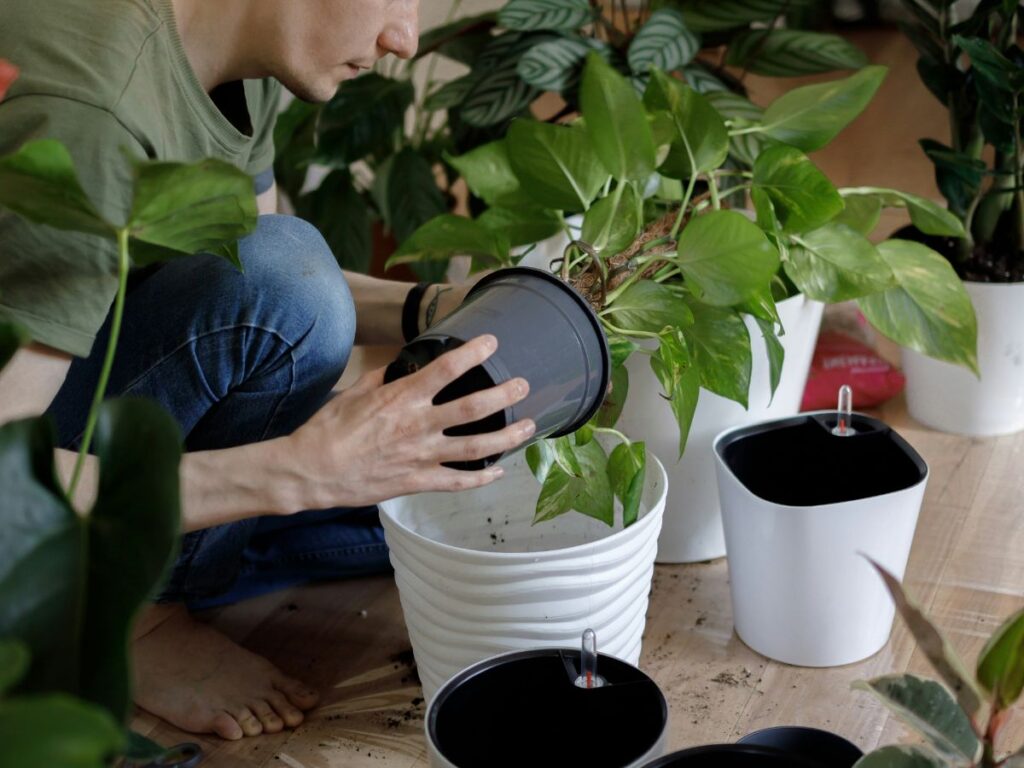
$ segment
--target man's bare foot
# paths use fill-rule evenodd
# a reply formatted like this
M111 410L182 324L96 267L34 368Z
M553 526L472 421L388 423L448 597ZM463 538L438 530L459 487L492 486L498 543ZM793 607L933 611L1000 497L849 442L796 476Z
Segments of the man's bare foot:
M280 731L285 727L295 727L304 719L303 710L311 709L318 701L318 692L283 674L265 659L242 648L214 629L192 619L183 605L158 605L150 608L139 622L133 645L135 689L135 701L139 706L184 730L195 733L213 733L230 740Z

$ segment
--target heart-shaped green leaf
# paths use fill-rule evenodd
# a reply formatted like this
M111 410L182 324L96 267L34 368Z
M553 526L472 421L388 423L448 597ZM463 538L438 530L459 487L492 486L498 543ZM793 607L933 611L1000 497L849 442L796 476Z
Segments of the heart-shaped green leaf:
M695 357L691 355L685 338L677 331L666 331L660 335L658 351L650 359L651 368L661 384L665 396L668 400L679 429L679 456L683 456L699 396L701 375L696 364Z
M630 286L612 302L608 316L611 324L624 331L637 331L645 333L660 333L665 327L682 328L693 323L693 315L684 298L677 288L647 280L639 280Z
M528 120L517 120L511 125L508 136L508 155L517 178L524 189L528 189L538 204L561 211L579 211L587 209L607 179L609 174L595 161L589 135L581 125L566 126L554 125Z
M452 214L442 214L429 221L407 239L389 259L386 264L387 269L400 264L445 260L459 254L489 259L496 267L507 260L510 248L507 236L492 230L477 221Z
M507 238L511 247L536 244L562 231L563 219L557 211L541 208L512 208L494 207L487 210L477 219L478 223L501 237Z
M820 227L836 216L844 207L843 200L836 189L828 179L803 152L793 147L783 145L768 148L759 155L753 167L753 188L763 191L773 204L774 212L784 232L804 232Z
M632 185L626 184L620 196L608 196L600 199L586 212L581 234L582 240L588 243L599 252L606 255L614 255L630 246L640 231L642 220L641 202Z
M481 145L458 157L445 154L444 160L458 171L465 180L471 192L491 206L499 205L506 199L516 194L520 187L509 158L506 140L500 140Z
M878 204L890 207L906 208L914 225L925 234L955 237L963 237L965 234L962 222L950 211L923 197L896 190L873 187L859 187L840 190L844 200L848 205L854 200L867 198L875 200Z
M644 488L646 464L646 452L644 443L636 442L628 445L623 442L614 448L608 459L608 477L613 491L622 503L624 527L632 525L638 518Z
M107 711L64 694L22 697L0 701L0 738L4 746L4 759L12 766L20 768L108 768L125 744L125 734Z
M818 301L839 302L885 291L895 285L893 270L874 245L861 234L842 224L831 223L799 237L789 249L789 257L784 266L786 274L805 295Z
M556 462L550 466L538 500L533 524L552 519L573 509L583 514L600 520L610 526L614 525L614 496L607 475L607 456L598 442L593 440L584 445L574 447L574 453L581 470L581 476L576 477L568 473Z
M686 341L696 368L699 372L701 386L716 394L736 402L746 408L748 403L752 363L751 344L747 326L737 311L707 305L696 301L689 301L695 321L685 332Z
M709 100L681 82L657 70L653 70L651 80L644 97L644 103L649 110L667 112L675 130L670 151L659 170L663 175L686 180L695 173L705 172L720 167L728 156L729 138L723 119L712 105Z

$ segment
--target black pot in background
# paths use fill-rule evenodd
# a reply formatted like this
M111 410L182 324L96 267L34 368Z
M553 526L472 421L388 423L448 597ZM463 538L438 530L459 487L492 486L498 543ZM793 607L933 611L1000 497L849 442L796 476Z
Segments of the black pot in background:
M644 768L826 768L819 763L805 761L777 748L746 744L732 744L730 745L709 745L683 750L666 756L647 764Z
M405 346L398 357L388 368L384 380L390 382L419 370L440 355L482 334L493 334L498 340L498 349L492 357L445 388L435 397L434 404L442 404L520 376L530 383L530 393L524 401L484 419L445 431L450 435L469 435L495 431L524 418L532 418L537 427L533 440L570 434L585 424L601 406L610 380L610 351L601 324L591 307L576 291L552 274L539 269L516 267L489 274L473 288L460 308ZM501 459L500 454L475 462L459 462L448 465L461 469L481 469Z
M659 688L649 677L631 665L613 657L599 655L598 672L608 683L603 687L586 690L574 685L581 653L572 650L540 649L501 655L472 666L449 680L431 701L425 719L431 766L442 768L562 768L581 766L588 768L627 768L641 765L663 752L668 716L667 702Z
M750 734L739 740L739 744L762 746L781 750L792 756L815 763L825 768L851 768L863 755L862 750L844 738L830 732L814 728L793 726L783 726L764 729Z

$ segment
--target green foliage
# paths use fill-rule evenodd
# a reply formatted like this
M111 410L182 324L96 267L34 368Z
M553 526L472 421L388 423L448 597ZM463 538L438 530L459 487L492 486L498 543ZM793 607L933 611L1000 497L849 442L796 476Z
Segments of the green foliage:
M388 261L388 267L400 264L427 261L442 261L457 253L493 260L495 266L505 264L508 259L510 244L507 238L500 233L496 233L479 222L451 214L445 214L432 219L409 237Z
M667 330L659 335L659 345L657 351L652 355L650 363L653 372L658 379L669 402L679 428L679 456L684 452L697 403L701 384L701 372L689 350L688 341L676 330Z
M775 146L767 149L758 156L753 167L753 188L764 192L765 197L771 201L774 212L783 231L795 233L805 232L824 225L840 213L844 207L843 200L836 189L822 172L800 150L787 146ZM755 205L760 196L754 196Z
M1024 609L1009 618L991 637L980 655L977 668L977 678L980 685L995 701L997 706L1006 709L1019 699L1024 689Z
M796 76L845 69L858 69L868 64L867 58L861 50L844 38L831 34L790 29L755 29L738 35L729 49L727 63L761 75L774 76Z
M527 189L536 202L552 209L569 212L586 210L609 176L595 160L595 151L592 146L590 136L582 125L559 126L527 120L518 120L511 125L507 139L509 156L513 170L522 188Z
M579 474L571 474L557 460L551 463L543 482L534 520L535 524L556 517L573 509L610 525L614 523L613 491L607 474L607 455L597 440L592 440L581 446L575 446L572 453L579 467Z
M642 203L633 186L625 185L620 197L606 197L599 200L585 214L581 235L582 239L601 252L617 253L631 245L642 228Z
M89 705L66 694L50 694L0 700L0 738L3 742L5 758L20 768L106 768L125 746L125 735L111 715L97 706Z
M653 12L650 17L638 31L629 46L627 58L631 71L638 74L646 73L652 67L665 72L669 72L679 69L690 62L699 50L701 41L699 35L689 31L681 13L671 8L661 8Z
M608 316L612 325L631 331L659 334L664 328L679 328L691 325L693 321L693 315L684 297L677 288L648 281L641 281L632 284L619 297L610 308Z
M842 224L830 223L795 240L785 264L786 274L803 293L812 299L828 302L840 302L888 290L895 282L892 269L873 244L861 234Z
M569 30L578 28L592 19L593 11L587 0L510 0L499 12L498 21L505 28L517 30Z
M693 174L718 169L728 157L729 139L725 122L710 101L676 79L668 77L662 71L654 70L644 98L645 106L656 114L663 111L667 114L674 129L671 136L672 146L660 169L663 174L679 178L688 178Z

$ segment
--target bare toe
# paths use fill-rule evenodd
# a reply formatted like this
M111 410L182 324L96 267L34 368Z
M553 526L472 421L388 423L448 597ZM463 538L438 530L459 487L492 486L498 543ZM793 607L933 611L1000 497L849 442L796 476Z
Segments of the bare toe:
M222 738L233 741L241 739L244 735L243 731L236 720L226 712L221 712L214 717L210 724L212 731Z
M289 701L284 694L276 691L267 697L269 702L283 720L286 725L293 728L297 726L304 720L304 714Z
M249 708L245 707L234 713L237 722L246 736L256 736L261 734L263 730L262 724Z
M307 710L313 708L317 703L319 699L319 693L298 681L287 677L281 676L274 678L273 683L274 687L286 695L293 705L302 710Z
M273 709L266 700L256 701L250 708L261 722L264 733L276 733L280 731L284 728L284 722Z

